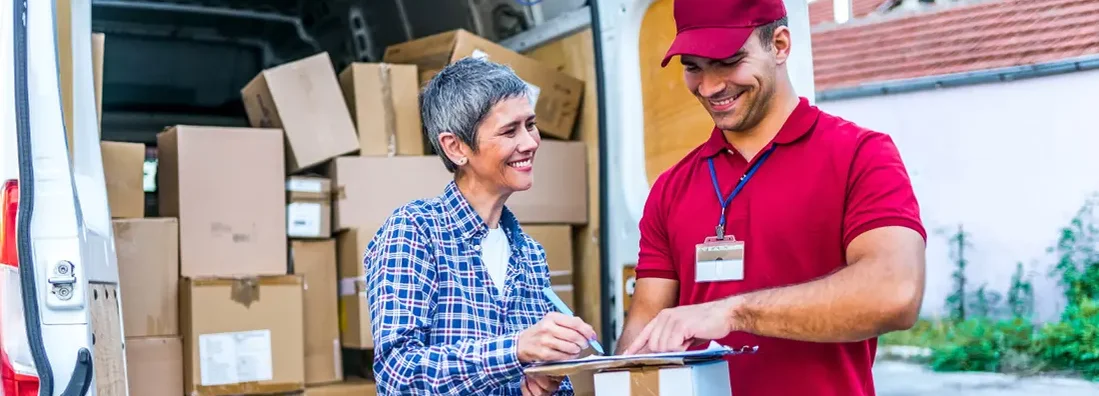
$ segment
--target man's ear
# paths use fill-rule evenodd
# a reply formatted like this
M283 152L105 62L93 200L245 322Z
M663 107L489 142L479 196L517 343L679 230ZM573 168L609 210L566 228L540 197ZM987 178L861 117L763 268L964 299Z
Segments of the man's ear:
M450 132L443 132L438 135L440 146L450 161L459 165L463 163L465 158L468 157L467 147L456 135Z
M785 26L780 26L775 29L772 40L772 48L775 54L776 60L779 65L784 64L789 58L791 51L791 34L789 28Z

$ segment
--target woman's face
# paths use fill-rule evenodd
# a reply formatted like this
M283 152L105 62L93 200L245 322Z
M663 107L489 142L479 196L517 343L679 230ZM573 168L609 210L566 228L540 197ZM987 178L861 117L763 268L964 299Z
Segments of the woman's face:
M468 151L468 163L463 167L468 176L475 177L478 181L506 193L528 190L533 184L532 170L535 153L540 144L540 135L535 123L535 114L528 97L522 96L499 101L491 110L476 132L478 147L477 152Z

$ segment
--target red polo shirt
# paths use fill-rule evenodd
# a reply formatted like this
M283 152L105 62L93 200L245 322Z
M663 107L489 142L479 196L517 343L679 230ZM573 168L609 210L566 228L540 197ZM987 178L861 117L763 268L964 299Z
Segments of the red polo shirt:
M640 225L641 239L637 276L679 280L679 304L686 305L707 302L756 290L806 282L826 275L846 265L845 250L853 238L870 229L885 226L902 226L914 229L927 239L920 220L918 205L900 155L890 137L820 111L803 98L770 145L778 146L727 208L726 232L745 242L744 280L695 283L695 245L714 234L721 210L706 161L712 157L723 196L727 197L750 164L728 144L720 130L656 180L646 203ZM850 343L810 343L735 333L717 341L728 346L759 345L757 354L729 358L733 395L831 395L844 396L875 395L871 369L876 351L876 339Z

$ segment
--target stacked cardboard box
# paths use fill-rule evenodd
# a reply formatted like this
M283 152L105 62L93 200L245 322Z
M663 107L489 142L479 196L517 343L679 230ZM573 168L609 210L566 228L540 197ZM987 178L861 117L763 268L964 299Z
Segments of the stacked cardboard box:
M363 151L363 147L372 147L376 140L366 139L356 129L341 87L341 82L327 53L320 53L262 71L240 91L250 124L256 128L279 128L286 143L285 152L286 170L280 174L283 188L280 195L284 221L281 227L288 240L288 250L285 239L281 253L288 256L280 270L301 280L303 290L300 303L304 310L294 318L305 324L299 337L304 347L295 357L301 366L304 390L308 394L344 389L339 384L345 380L341 339L338 292L337 241L333 235L333 180L325 173L334 160ZM364 91L364 101L372 98ZM409 143L422 147L420 142Z
M325 52L262 71L240 91L251 128L176 125L157 136L159 217L146 217L142 195L143 146L104 141L104 163L118 247L131 386L139 394L244 395L303 392L307 395L373 394L371 378L372 336L362 257L370 241L393 210L411 200L436 196L452 178L422 135L418 88L442 66L466 56L483 57L509 65L534 88L543 141L536 155L533 189L512 195L508 204L528 232L546 248L554 290L572 307L573 251L572 228L588 223L587 145L570 140L583 82L459 29L389 48L384 63L354 63L337 74Z

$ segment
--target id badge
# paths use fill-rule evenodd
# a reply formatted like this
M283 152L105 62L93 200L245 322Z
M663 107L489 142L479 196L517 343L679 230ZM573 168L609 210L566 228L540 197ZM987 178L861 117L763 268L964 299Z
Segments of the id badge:
M735 240L732 236L721 239L714 237L708 237L703 243L696 245L696 282L702 283L709 282L732 281L739 281L744 279L744 242Z

